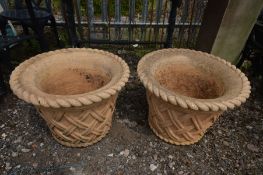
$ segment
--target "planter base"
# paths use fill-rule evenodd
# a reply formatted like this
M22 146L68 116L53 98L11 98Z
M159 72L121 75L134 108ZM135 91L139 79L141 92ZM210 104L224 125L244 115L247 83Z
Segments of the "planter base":
M109 131L111 127L112 120L112 116L115 107L116 95L110 98L92 106L84 107L76 107L75 109L67 110L66 108L62 109L55 109L39 107L37 108L39 112L46 122L54 137L60 144L71 147L85 147L93 144L101 140Z
M186 109L176 106L170 104L158 98L149 92L147 92L147 98L149 105L149 124L151 128L156 135L163 140L172 144L181 145L188 145L193 144L197 142L201 139L208 128L213 125L213 124L217 119L222 112L211 112L197 111Z

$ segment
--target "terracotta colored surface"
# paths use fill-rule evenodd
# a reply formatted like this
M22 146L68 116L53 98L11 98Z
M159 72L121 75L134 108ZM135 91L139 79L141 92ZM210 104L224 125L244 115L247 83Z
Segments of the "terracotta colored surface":
M10 83L11 88L18 97L36 106L41 115L47 123L53 135L57 141L64 145L74 147L80 147L87 146L96 142L105 136L111 127L112 115L114 109L118 91L124 86L128 79L129 75L129 69L126 63L119 57L113 54L99 50L93 49L63 49L38 55L26 61L18 66L13 72L11 76Z
M171 91L177 92L183 95L196 98L205 99L215 98L221 95L222 95L224 88L223 90L222 82L220 82L210 75L203 72L197 69L193 66L185 64L170 64L161 69L161 68L156 72L155 76L160 85L166 88Z
M246 76L234 66L224 60L209 54L201 52L185 49L163 49L145 55L138 64L138 74L140 78L147 90L147 97L149 105L149 123L154 132L162 139L173 144L183 145L192 144L198 141L223 111L239 106L249 97L250 91L250 84Z
M57 95L72 95L85 93L96 90L96 89L100 88L105 85L109 82L111 77L102 71L95 70L91 69L82 69L84 70L78 69L65 69L54 74L50 77L47 77L41 81L43 85L41 86L43 91L47 93L49 93Z

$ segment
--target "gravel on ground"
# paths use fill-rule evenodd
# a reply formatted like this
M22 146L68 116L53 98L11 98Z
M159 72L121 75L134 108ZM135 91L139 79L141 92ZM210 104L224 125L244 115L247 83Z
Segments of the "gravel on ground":
M91 175L112 174L120 175L127 174L174 174L183 175L206 174L262 174L263 170L263 100L259 80L252 78L252 93L250 98L245 104L238 108L225 112L207 132L203 138L196 144L187 146L179 146L168 144L156 137L149 127L147 120L148 107L145 95L145 90L138 78L136 72L136 68L139 58L134 52L122 51L115 51L129 64L131 71L131 76L129 82L121 92L118 99L111 130L107 136L99 142L86 148L69 148L61 145L54 140L45 122L40 116L32 105L28 104L14 96L11 92L2 98L0 104L0 174L6 175L31 174L46 174L81 175L87 174Z

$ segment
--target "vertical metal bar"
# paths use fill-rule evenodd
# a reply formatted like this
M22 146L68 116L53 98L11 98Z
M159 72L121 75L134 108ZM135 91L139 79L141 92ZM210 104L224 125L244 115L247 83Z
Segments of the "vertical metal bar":
M135 21L134 22L135 14L135 0L131 0L131 2L130 0L131 4L130 8L131 6L130 11L130 18L133 24Z
M141 19L142 23L146 23L148 14L148 0L143 0L142 16L142 21Z
M158 24L160 23L161 13L162 15L163 0L157 0L156 5L156 22L157 26L154 27L154 32L155 42L155 44L159 35L159 28Z
M165 48L169 48L172 47L173 38L173 34L175 26L176 15L177 7L179 7L181 3L181 0L171 0L171 6L169 18L169 22L168 22L169 24L167 28L167 35L166 42L164 46Z
M128 37L129 43L133 38L133 28L132 23L134 23L135 11L135 0L129 0L129 22L128 31L129 39Z
M204 3L204 1L202 0L197 0L196 4L194 8L196 8L194 17L193 22L196 23L201 23L201 15L204 9L203 7ZM193 47L195 47L197 38L198 30L198 29L196 26L192 28L192 38L191 42L194 43Z
M157 0L156 7L156 23L158 24L160 21L161 15L163 4L163 0Z
M115 0L115 22L120 22L121 18L120 19L121 15L120 4L120 0Z
M182 16L180 22L185 23L187 18L189 14L188 13L189 9L189 5L190 1L189 3L190 0L185 0L184 2Z
M121 21L121 7L120 0L115 0L115 23L120 23ZM118 40L122 39L120 37L120 27L115 27L115 38Z
M201 21L201 16L203 9L204 1L202 0L197 0L195 8L197 9L195 14L194 17L194 21L193 19L194 23L196 23Z
M39 26L39 24L35 16L35 14L32 3L31 4L31 0L25 0L28 11L30 18L30 19L32 22L32 26L33 26L32 28L37 37L38 41L39 41L40 45L42 51L46 51L48 50L48 46L46 41L45 41L44 37L43 33L44 34L43 28Z
M104 22L105 22L109 19L107 19L108 13L108 0L102 0L101 10L102 12L101 20Z
M190 21L190 25L188 25L188 34L186 46L189 47L189 42L192 35L192 27L193 17L196 9L194 8L196 3L196 0L193 0L193 3L191 13Z
M183 9L182 16L180 22L180 23L184 23L183 24L179 29L179 35L178 33L179 41L179 47L181 47L182 39L184 38L184 34L185 26L184 28L185 23L187 20L189 13L188 15L189 9L189 1L191 0L185 0L183 5Z
M111 19L110 12L109 8L110 8L108 4L108 12L107 10L108 14L108 27L109 25L108 30L108 40L110 43L111 39L111 27L110 29Z
M153 15L154 11L153 13L154 7L153 9L154 1L155 0L152 0L151 3L151 9L150 20L150 24L149 37L149 42L151 40L152 26L153 19Z
M170 0L166 0L165 3L164 9L163 12L163 23L162 24L164 25L166 20L168 16L168 11L167 13L168 9L168 1ZM160 41L162 42L163 41L164 29L162 26L161 32L161 36Z
M132 4L131 1L133 0L129 0L129 15L128 13L129 17L128 20L129 18L128 32L128 42L130 45L131 37L131 24L132 20L131 15L132 11L131 13L132 9L131 11L132 6L130 5Z
M145 24L142 28L141 26L141 40L144 40L145 42L146 38L146 25L148 13L148 0L143 0L143 4L141 5L143 5L142 10L142 17L141 22Z
M80 0L74 0L75 13L76 13L78 24L78 30L80 35L80 39L83 40L83 29L81 23L82 19L81 18L81 11Z
M94 32L93 26L94 18L94 7L93 0L87 0L87 13L88 21L89 31L88 29L89 33L89 38L92 38L92 32Z
M71 39L71 38L68 26L68 19L66 13L66 1L60 1L60 8L61 6L60 11L61 9L61 14L65 22L65 29L68 35L70 41Z
M78 39L76 31L76 27L74 17L74 13L73 4L72 0L62 0L61 3L62 14L63 14L65 22L66 22L66 27L69 37L70 42L73 47L75 47L79 45Z
M108 20L108 0L102 0L102 4L101 8L102 14L101 19L103 22L107 22ZM106 32L108 27L105 25L105 27L103 27L103 39L106 39Z

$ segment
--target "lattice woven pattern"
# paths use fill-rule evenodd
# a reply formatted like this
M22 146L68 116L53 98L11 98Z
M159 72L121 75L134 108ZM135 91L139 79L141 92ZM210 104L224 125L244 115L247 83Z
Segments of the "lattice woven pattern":
M112 115L114 110L116 96L113 97L95 105L86 109L85 108L77 110L73 110L57 109L46 108L40 107L38 109L41 115L46 121L55 139L60 143L67 146L74 147L82 147L90 145L95 143L102 139L108 132L111 126L112 119Z
M210 54L193 50L172 48L159 50L146 54L139 62L137 68L138 76L147 90L149 107L149 124L157 136L166 141L173 144L184 145L192 144L201 139L205 132L214 122L222 112L239 106L246 101L250 94L251 87L247 77L238 69L233 65L225 60Z
M129 69L127 64L119 57L111 53L96 49L78 48L68 48L40 54L29 59L20 64L12 73L10 80L10 86L13 92L21 99L34 105L39 111L42 116L46 121L55 139L63 145L74 147L84 147L92 144L98 141L104 137L111 127L112 115L118 93L128 80L129 74Z
M170 104L155 96L148 92L149 114L149 124L152 129L157 136L166 141L173 144L182 145L187 145L195 143L201 139L205 132L216 120L220 114L220 112L209 112L197 111L186 109L176 106Z

